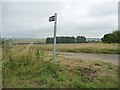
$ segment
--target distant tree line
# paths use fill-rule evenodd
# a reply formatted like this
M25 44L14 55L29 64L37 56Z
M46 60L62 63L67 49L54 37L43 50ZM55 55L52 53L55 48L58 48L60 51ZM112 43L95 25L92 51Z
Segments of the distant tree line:
M68 37L64 36L60 36L62 37L56 37L56 43L85 43L86 41L86 37L84 36L77 36L76 38L72 36L73 37L70 37L66 36ZM53 37L47 37L46 42L46 44L52 44L54 41Z
M107 43L120 43L120 30L117 30L111 33L106 34L102 37L104 38L101 38L102 42Z
M10 44L11 43L12 45L13 41L12 39L1 38L1 40L0 40L2 45L6 44Z
M0 37L0 45L2 45L2 39Z

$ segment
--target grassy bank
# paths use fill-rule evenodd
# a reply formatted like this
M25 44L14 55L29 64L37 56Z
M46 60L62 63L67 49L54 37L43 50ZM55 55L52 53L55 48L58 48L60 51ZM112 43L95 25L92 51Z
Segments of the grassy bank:
M117 87L118 83L117 75L118 71L118 67L109 63L105 63L100 61L96 61L78 60L70 60L66 58L62 57L57 57L57 63L55 64L51 62L50 61L51 56L49 56L44 50L44 46L42 50L40 47L36 47L32 45L28 45L19 47L9 46L5 46L3 49L3 73L2 71L3 77L3 87L16 87L39 88L113 88Z

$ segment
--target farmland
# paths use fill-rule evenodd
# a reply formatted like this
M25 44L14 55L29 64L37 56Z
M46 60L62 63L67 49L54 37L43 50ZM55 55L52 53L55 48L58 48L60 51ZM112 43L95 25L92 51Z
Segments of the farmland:
M50 44L43 44L35 45L31 44L25 45L17 45L5 44L3 48L3 65L2 70L3 80L2 84L4 88L7 87L11 87L18 88L22 87L33 88L79 88L117 88L118 86L118 66L115 65L111 63L104 62L99 60L87 60L74 58L70 58L58 55L57 56L57 62L55 65L52 61L52 54L48 53L52 51L52 45ZM85 48L87 49L91 48L91 50L85 53L118 53L117 50L118 44L105 44L97 43L99 44L93 43L86 44L82 43L84 44L58 44L57 46L57 50L61 52L69 52L82 53L86 51ZM101 50L101 51L98 50L102 49L106 50L105 52ZM90 51L93 50L96 49L96 51ZM84 49L83 50L83 51L80 50Z
M110 44L96 43L82 43L80 44L57 44L57 51L63 52L67 52L82 53L94 53L109 54L119 54L120 52L119 47L118 49L118 44ZM42 44L44 45L36 45L36 47L41 48L39 49L44 50L51 51L53 46L51 45L53 44L44 44L46 45Z

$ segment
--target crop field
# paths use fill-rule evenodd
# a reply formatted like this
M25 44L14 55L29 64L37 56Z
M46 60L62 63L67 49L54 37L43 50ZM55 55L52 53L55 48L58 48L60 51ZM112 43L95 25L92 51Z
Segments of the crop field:
M3 88L22 88L72 88L117 88L118 86L118 66L111 63L107 63L102 61L96 60L88 61L90 60L76 59L68 58L63 56L57 55L56 54L56 58L57 62L55 63L52 62L52 54L48 53L52 51L52 45L50 44L39 44L15 45L7 44L3 46L2 57L3 62L2 65L2 84ZM112 44L92 43L85 43L81 44L58 44L57 47L57 51L60 52L66 52L85 53L102 53L115 54L119 53L118 46L118 44Z
M57 51L63 52L67 52L82 53L94 53L109 54L120 54L120 49L118 48L118 44L111 44L97 43L83 43L79 44L57 44L56 49L57 47ZM43 50L51 51L53 48L52 44L45 44L41 45L35 45L35 47L37 47Z
M21 38L19 38L14 40L13 39L13 43L22 43L20 42L25 43L45 43L45 39L43 38L38 39L40 38L23 38L25 39Z

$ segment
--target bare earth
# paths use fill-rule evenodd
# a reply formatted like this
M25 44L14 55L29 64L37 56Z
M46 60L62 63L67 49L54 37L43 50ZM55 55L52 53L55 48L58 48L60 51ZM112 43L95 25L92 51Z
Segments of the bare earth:
M115 65L118 65L118 55L116 54L94 54L80 53L76 53L62 52L57 52L59 56L61 56L67 58L74 59L79 60L77 59L90 60L98 60L106 62L111 63ZM52 54L52 53L53 52L49 53Z

